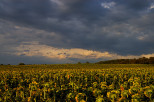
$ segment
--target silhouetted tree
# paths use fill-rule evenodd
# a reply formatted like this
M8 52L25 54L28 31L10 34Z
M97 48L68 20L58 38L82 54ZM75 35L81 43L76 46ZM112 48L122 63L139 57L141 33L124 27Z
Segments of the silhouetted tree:
M81 62L78 62L78 64L81 64Z
M118 59L114 60L102 61L96 63L100 64L154 64L154 57L147 58L145 57L141 57L143 58L133 59Z
M19 63L19 65L26 65L23 63Z
M89 64L88 60L86 63L87 64Z

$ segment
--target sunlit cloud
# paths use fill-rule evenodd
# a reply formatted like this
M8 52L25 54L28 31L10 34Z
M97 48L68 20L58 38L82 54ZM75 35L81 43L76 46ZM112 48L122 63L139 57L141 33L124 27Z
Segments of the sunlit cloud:
M42 45L37 42L33 42L29 43L27 42L25 42L18 47L16 47L17 52L16 55L34 56L42 56L50 58L56 58L60 59L73 58L84 59L88 58L95 59L103 57L108 58L108 57L112 57L112 55L107 52L103 52L88 50L77 48L65 49L61 48L57 48L45 45Z
M109 9L115 6L117 4L114 2L103 2L105 3L101 3L101 6L107 9Z
M149 37L147 36L149 35L145 35L141 36L138 36L137 39L140 40L144 40Z
M62 9L66 9L67 8L64 3L59 0L49 0L53 3L55 3L58 7Z
M150 10L153 9L154 9L154 4L152 4L149 8Z
M113 53L108 52L104 52L88 50L84 49L76 48L66 49L60 48L56 48L51 46L43 45L39 44L39 42L35 42L36 41L32 42L23 42L20 46L16 47L17 52L13 54L20 56L22 55L27 56L40 56L49 58L54 59L54 58L57 59L67 59L71 58L82 59L120 59L133 58L146 57L150 57L154 56L154 54L144 54L139 56L131 55L124 56Z

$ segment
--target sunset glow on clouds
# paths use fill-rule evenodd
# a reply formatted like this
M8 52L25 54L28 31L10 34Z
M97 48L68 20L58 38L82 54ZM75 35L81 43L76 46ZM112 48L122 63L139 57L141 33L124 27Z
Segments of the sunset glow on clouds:
M17 49L17 53L15 54L19 55L32 56L40 56L38 55L44 56L50 58L56 58L60 59L71 58L88 59L86 58L96 59L101 58L103 57L108 58L112 57L112 54L110 54L107 52L103 52L103 53L101 52L89 50L81 49L77 48L65 49L59 48L55 48L50 46L44 45L39 45L38 43L34 42L33 42L29 45L30 44L20 45L20 46L15 49Z
M104 59L102 58L111 59L116 59L114 58L119 59L134 58L145 57L149 58L150 57L154 57L154 54L150 54L137 56L130 55L126 56L123 56L107 52L102 52L89 50L76 48L68 49L59 48L55 48L50 46L45 45L41 45L37 42L33 42L29 43L27 42L25 42L18 47L15 49L17 50L15 54L19 56L21 55L28 56L43 56L45 57L55 59L53 58L60 59L67 59L71 58L84 59L97 59L101 58Z

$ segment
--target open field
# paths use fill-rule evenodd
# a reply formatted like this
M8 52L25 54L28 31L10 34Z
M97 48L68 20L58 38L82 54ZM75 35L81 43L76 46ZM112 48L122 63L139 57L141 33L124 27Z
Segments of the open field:
M154 65L130 64L131 65L121 64L60 64L58 65L0 65L0 101L5 102L118 102L142 102L140 101L147 102L154 102Z

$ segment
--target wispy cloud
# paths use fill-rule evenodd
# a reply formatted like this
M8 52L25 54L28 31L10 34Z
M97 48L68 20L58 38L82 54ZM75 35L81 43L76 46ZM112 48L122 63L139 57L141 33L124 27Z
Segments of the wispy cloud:
M107 9L109 9L115 6L117 4L114 2L105 2L101 3L101 6Z

